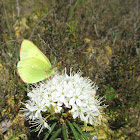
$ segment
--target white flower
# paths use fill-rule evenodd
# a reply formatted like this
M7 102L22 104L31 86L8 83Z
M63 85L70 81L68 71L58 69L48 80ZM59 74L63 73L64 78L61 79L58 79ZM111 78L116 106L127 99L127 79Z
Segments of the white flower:
M32 126L30 127L37 127L36 131L39 131L38 135L39 137L39 135L43 130L45 128L49 129L50 131L51 129L47 122L41 117L38 118L38 119L31 121Z
M55 75L46 81L46 83L41 82L37 85L36 83L30 92L27 94L30 99L26 104L24 104L26 108L23 108L24 114L26 118L31 120L35 122L35 124L40 124L38 128L39 129L42 131L43 128L49 128L48 124L44 120L42 116L47 112L47 114L57 114L57 113L61 114L63 110L67 109L73 118L73 119L80 118L82 122L83 121L87 123L93 124L93 123L100 114L99 108L101 108L100 103L102 99L97 99L95 95L98 88L89 78L86 78L82 77L80 72L76 73L72 73L71 69L70 72L70 76L66 74L66 69L62 75L58 74Z

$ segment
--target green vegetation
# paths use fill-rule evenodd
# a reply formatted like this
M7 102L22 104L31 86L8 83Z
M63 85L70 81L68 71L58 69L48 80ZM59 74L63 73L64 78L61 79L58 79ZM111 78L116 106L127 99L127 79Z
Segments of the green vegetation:
M19 109L22 107L21 102L25 102L27 99L26 93L27 89L27 85L21 81L18 75L16 66L19 59L19 52L21 41L24 39L28 39L34 42L53 64L58 66L58 70L61 71L66 67L68 72L72 66L74 71L78 71L79 69L83 72L83 76L85 76L96 82L99 87L98 94L100 96L106 96L105 104L109 105L105 110L105 114L101 121L102 121L101 125L95 127L97 132L93 132L93 128L89 126L85 129L91 130L93 134L98 136L98 139L109 140L122 140L126 139L131 140L138 140L140 137L140 88L140 75L139 71L140 49L140 12L138 0L57 0L21 0L1 0L0 3L0 92L0 139L10 140L31 139L38 134L29 131L29 124L19 114ZM77 129L79 135L81 132L75 124L70 123L71 130ZM58 136L61 130L58 129L53 137ZM64 136L65 132L63 126L62 129ZM40 139L43 137L37 138L35 139Z

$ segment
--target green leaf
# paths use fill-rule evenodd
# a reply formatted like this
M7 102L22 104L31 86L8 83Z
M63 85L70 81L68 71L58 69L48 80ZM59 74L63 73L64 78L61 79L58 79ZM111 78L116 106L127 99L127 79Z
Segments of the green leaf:
M67 116L67 113L62 113L63 116Z
M111 87L110 90L112 92L114 92L115 91L113 87Z
M73 123L74 126L84 138L85 140L89 140L88 139L84 134L80 127L74 122Z
M77 133L78 137L79 140L84 140L84 139L81 134Z
M70 129L71 129L74 136L75 140L79 140L77 132L73 126L68 119L67 122L70 127Z
M38 129L34 128L36 129L33 129L29 132L34 132Z
M103 84L104 89L109 90L108 86L104 85Z
M61 132L61 128L59 129L54 133L53 134L51 138L49 139L51 140L55 140L56 137L57 139L57 137L60 133Z
M91 138L94 137L87 132L83 132L84 135Z
M66 131L66 124L64 122L62 125L62 131L64 139L64 140L68 140L67 132Z
M71 29L72 29L71 25L67 23L66 22L66 26L67 26Z
M106 95L106 99L110 101L114 98L115 98L117 94L108 94L110 95Z
M51 128L52 129L48 131L45 136L46 138L47 139L55 127L57 123L56 122L52 124Z

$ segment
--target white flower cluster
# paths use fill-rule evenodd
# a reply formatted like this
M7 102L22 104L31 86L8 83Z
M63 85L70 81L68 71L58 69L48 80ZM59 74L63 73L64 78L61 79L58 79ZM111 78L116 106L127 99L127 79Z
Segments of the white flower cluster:
M95 97L96 92L98 88L92 81L87 78L82 77L80 72L76 73L74 73L70 72L70 76L66 75L66 69L62 75L57 74L52 77L46 81L46 83L41 82L39 85L34 85L34 87L27 95L29 96L30 100L28 100L26 104L23 104L27 107L22 109L24 112L24 116L28 119L34 124L33 126L39 125L38 126L38 130L42 131L43 128L47 128L50 129L45 117L44 119L42 115L44 111L45 112L49 112L51 113L53 106L53 112L56 113L60 113L62 110L64 104L66 106L65 107L69 109L69 112L73 118L73 119L80 118L81 121L92 124L95 119L95 117L100 115L101 114L99 110L100 106L100 100L98 100Z

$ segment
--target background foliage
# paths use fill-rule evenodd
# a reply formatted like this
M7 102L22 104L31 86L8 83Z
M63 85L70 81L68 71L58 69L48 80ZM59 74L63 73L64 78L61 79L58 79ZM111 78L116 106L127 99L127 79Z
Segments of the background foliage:
M140 5L139 0L86 0L34 0L26 1L28 0L1 0L0 3L0 79L0 89L1 93L0 100L0 139L31 139L35 134L30 132L29 128L24 119L19 116L19 110L21 106L21 102L23 102L27 99L26 94L27 85L22 82L18 75L16 66L19 59L19 52L21 41L24 39L28 39L34 42L46 55L53 65L58 65L59 72L66 67L68 71L71 66L74 71L82 70L83 76L87 76L99 85L98 95L101 96L105 95L107 99L105 103L109 105L105 110L105 114L101 126L96 128L98 132L94 133L100 137L97 138L106 140L119 139L140 139L140 93L139 95L140 87L139 63L140 53Z

